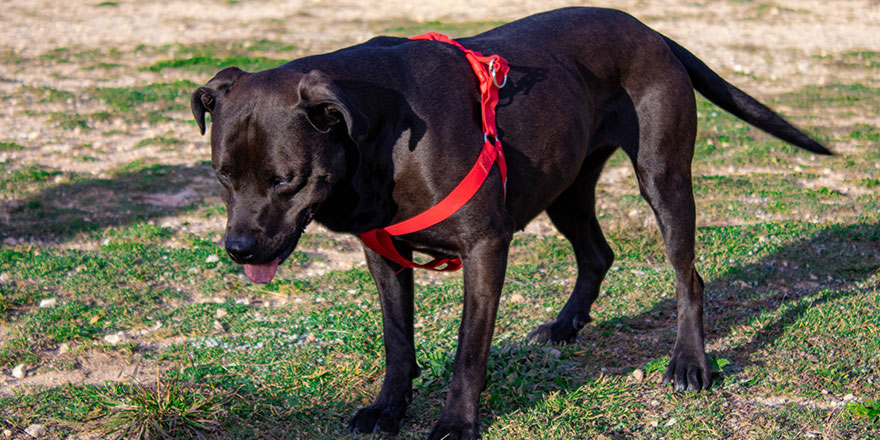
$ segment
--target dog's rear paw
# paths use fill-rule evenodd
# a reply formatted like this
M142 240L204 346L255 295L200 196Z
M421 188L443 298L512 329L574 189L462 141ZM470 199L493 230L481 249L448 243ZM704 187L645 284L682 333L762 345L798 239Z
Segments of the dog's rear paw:
M375 403L367 407L358 410L351 419L348 428L351 433L375 433L382 432L396 434L399 432L400 422L405 411L405 407Z
M567 319L558 318L554 320L540 325L534 330L527 335L527 340L538 343L565 343L574 341L580 329L590 321L589 315L582 318L578 317Z
M709 389L711 382L711 374L705 354L691 355L674 350L673 355L668 365L664 378L664 384L673 384L675 391L699 391L703 389Z

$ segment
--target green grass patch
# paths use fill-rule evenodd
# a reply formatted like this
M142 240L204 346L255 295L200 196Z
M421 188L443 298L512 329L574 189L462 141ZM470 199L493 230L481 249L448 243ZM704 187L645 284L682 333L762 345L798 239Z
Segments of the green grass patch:
M832 63L834 66L858 69L868 69L880 67L880 52L873 50L853 50L842 53L830 55L818 56L814 56L814 58Z
M155 104L164 110L188 100L191 93L198 85L190 80L178 80L173 82L149 84L144 86L113 88L96 88L91 92L94 96L103 101L109 106L120 111L130 111L143 104Z
M452 38L456 38L469 36L484 32L507 23L504 21L487 21L459 22L455 23L431 20L432 21L418 21L402 19L396 20L380 21L373 23L379 33L402 37L408 37L428 32L436 32L448 35Z
M58 47L43 53L38 57L42 60L54 63L67 63L92 60L97 58L106 57L114 57L120 55L119 51L114 48L104 51L100 49L82 48Z
M21 91L23 93L34 95L40 103L59 102L71 102L75 99L76 95L74 92L56 89L55 88L43 86L44 87L22 86Z
M135 148L138 148L150 145L158 145L168 147L172 147L177 146L183 143L183 141L179 139L171 137L163 136L156 136L154 137L146 138L139 141L135 144Z
M880 110L880 89L868 85L855 83L857 84L834 84L826 86L808 86L797 91L785 93L769 101L774 103L803 108L821 108L826 105L840 108Z
M291 58L306 55L293 44L263 39L254 41L238 42L227 42L223 41L202 43L187 45L180 44L157 47L142 46L137 50L161 54L173 53L172 57L141 68L142 71L160 72L166 69L178 69L203 75L212 74L225 67L235 66L250 71L266 70L288 62ZM285 57L278 57L284 53Z
M0 141L0 151L11 151L24 150L26 147L17 143L13 141Z
M121 438L202 438L215 432L219 426L219 420L232 397L230 392L219 392L215 389L183 383L173 380L160 380L154 385L148 386L137 383L130 385L117 385L105 391L106 400L105 404L111 408L103 424L104 434Z
M876 143L880 142L880 128L866 124L857 124L850 130L849 136L851 139L859 141L865 141L871 143Z
M51 179L62 174L62 172L36 165L31 165L21 168L0 167L0 190L6 193L17 194L22 193L34 187L39 187L43 186Z
M268 58L260 56L237 55L225 57L195 56L165 60L153 64L142 69L153 72L159 72L166 69L174 68L194 71L200 73L210 73L226 67L235 66L247 71L254 71L263 70L279 66L290 60Z

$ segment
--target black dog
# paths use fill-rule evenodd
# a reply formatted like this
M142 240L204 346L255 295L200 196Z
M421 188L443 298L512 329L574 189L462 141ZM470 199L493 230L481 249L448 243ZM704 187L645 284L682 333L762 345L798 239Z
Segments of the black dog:
M725 81L685 49L620 11L574 7L536 15L460 41L465 48L506 58L510 65L509 84L501 90L497 120L510 175L506 195L496 166L472 200L450 218L426 230L394 238L397 249L408 259L414 250L437 256L460 257L464 271L463 315L448 400L429 438L470 439L478 437L478 398L486 384L487 362L511 236L544 210L574 248L579 273L574 291L555 320L540 326L528 335L533 341L570 342L590 319L589 312L613 257L595 216L595 186L604 163L616 148L622 148L632 159L641 193L653 209L675 274L679 329L665 377L678 390L701 390L711 385L703 338L703 283L694 266L695 209L691 184L691 166L696 130L695 90L746 122L809 151L829 155L829 151L751 97ZM357 234L415 216L434 205L454 188L475 162L483 141L476 79L461 50L444 43L383 37L329 54L306 57L266 71L252 73L226 68L192 95L192 110L203 134L206 112L212 113L212 160L228 210L226 250L254 282L270 282L278 264L290 254L312 218L333 230ZM419 373L413 345L413 274L367 248L365 257L380 292L386 353L385 381L373 404L355 413L349 427L355 432L397 431L411 397L412 381Z

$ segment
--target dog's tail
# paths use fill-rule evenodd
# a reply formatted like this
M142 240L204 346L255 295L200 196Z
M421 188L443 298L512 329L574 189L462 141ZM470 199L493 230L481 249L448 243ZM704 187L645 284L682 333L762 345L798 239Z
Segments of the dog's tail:
M664 38L674 54L685 67L695 89L712 102L739 118L760 129L785 141L809 151L820 154L831 155L831 151L799 130L769 108L741 90L729 83L714 72L699 59L685 48L668 38Z

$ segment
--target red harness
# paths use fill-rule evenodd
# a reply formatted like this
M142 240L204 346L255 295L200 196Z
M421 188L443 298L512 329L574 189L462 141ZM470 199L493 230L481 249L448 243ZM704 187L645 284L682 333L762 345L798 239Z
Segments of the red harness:
M498 90L506 84L509 69L506 60L497 55L485 56L479 53L465 48L460 44L444 35L433 32L409 38L413 40L434 40L454 45L463 51L479 81L484 144L476 163L462 181L442 200L427 210L409 219L381 228L370 230L359 235L368 248L388 259L406 268L418 268L442 271L453 271L461 268L461 260L457 258L437 258L425 264L418 264L403 257L394 246L392 236L405 235L428 228L446 219L456 212L470 200L486 179L493 164L497 163L505 189L507 180L507 171L501 143L497 136L495 120L495 108L498 102ZM497 80L499 74L503 79L500 85Z

